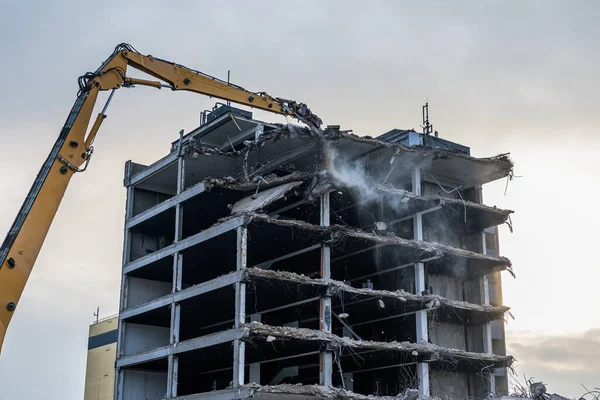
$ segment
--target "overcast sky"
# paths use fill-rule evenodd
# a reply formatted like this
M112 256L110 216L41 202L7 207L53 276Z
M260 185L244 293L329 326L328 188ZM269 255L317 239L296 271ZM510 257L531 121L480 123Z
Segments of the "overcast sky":
M546 381L550 391L574 397L584 393L580 385L600 386L600 325L599 300L600 262L595 254L600 216L594 209L600 195L599 77L600 2L592 1L460 1L455 2L351 1L265 1L243 2L191 1L165 2L102 1L1 1L0 16L0 138L2 182L0 233L7 232L31 184L59 132L76 96L78 76L97 67L119 42L129 42L139 50L225 78L230 68L233 82L254 90L304 101L329 124L338 124L361 135L377 135L394 128L419 128L421 105L429 98L431 120L442 137L470 146L477 157L511 152L519 179L510 182L505 196L505 180L486 186L485 203L513 210L514 234L501 228L501 252L513 261L516 278L504 275L504 299L516 318L507 324L508 350L518 359L517 373ZM198 125L200 111L212 107L213 101L202 96L141 87L117 92L95 145L96 151L89 170L73 179L14 316L0 359L0 400L80 400L83 395L88 326L97 305L103 316L117 312L121 259L125 194L122 182L124 161L150 163L165 155L180 129L191 130ZM281 119L258 113L259 118L275 122Z

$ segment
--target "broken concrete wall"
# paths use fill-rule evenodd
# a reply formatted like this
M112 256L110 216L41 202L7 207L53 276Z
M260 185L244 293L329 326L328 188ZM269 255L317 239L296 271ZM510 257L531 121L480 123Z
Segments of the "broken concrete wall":
M431 321L429 328L430 341L435 344L444 347L465 350L472 350L467 348L465 334L465 327L462 325L454 323L449 323L437 321Z
M430 380L431 396L443 400L463 400L471 398L471 392L469 388L469 377L467 373L450 370L434 370L436 369L430 371Z
M462 279L449 277L447 276L435 275L429 274L426 279L429 286L431 286L433 293L445 298L453 300L461 301L465 301L465 298L463 296Z

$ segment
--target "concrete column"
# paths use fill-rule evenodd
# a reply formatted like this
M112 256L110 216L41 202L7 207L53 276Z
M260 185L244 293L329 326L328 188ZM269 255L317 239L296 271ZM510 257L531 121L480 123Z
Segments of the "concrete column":
M237 338L234 342L233 386L238 387L244 385L245 377L245 342ZM235 285L235 320L234 324L235 328L239 328L245 323L246 315L246 284L239 280ZM242 226L237 228L237 270L239 271L246 268L247 254L247 228Z
M130 185L126 187L127 193L126 203L125 222L133 216L134 194L135 191L134 186ZM125 228L124 233L124 237L122 263L123 268L128 263L130 258L131 236L130 230ZM117 358L123 356L123 348L125 329L125 323L119 317L118 324L117 348L116 353ZM121 369L116 368L115 373L115 382L114 391L116 400L122 399L123 379L123 373ZM122 272L119 311L124 310L127 306L127 275ZM129 182L131 175L131 161L127 161L126 170L125 182Z
M343 377L345 389L351 391L353 391L353 373L349 372L351 373L343 373Z
M320 351L320 385L328 386L332 386L333 362L332 352L327 350ZM324 332L331 333L332 329L331 301L331 297L328 293L320 298L320 330ZM329 245L323 244L321 247L321 266L320 270L321 278L326 279L331 279L331 253ZM329 192L320 196L320 226L330 226L330 199Z
M492 346L492 340L491 323L488 322L482 325L483 352L487 353L493 353ZM480 278L480 296L482 305L490 305L490 287L488 274ZM493 372L486 374L488 390L488 393L495 395L496 394L495 381L495 376ZM485 232L481 232L480 249L482 255L487 253L486 239ZM477 203L483 204L483 193L481 185L475 188L475 195Z
M123 400L124 382L124 372L121 368L117 368L115 372L115 386L114 399L117 400Z
M415 313L416 323L416 343L428 342L428 322L426 310L422 310ZM422 396L429 396L429 365L426 363L417 363L417 372L419 380L418 390ZM415 263L415 292L418 296L426 289L424 263ZM413 236L415 240L423 240L423 230L422 215L418 213L413 218ZM416 195L421 195L421 172L419 168L414 168L411 174L412 192Z
M258 363L254 363L249 365L249 378L248 382L251 383L255 383L260 384L261 380L261 365ZM262 317L260 313L250 314L250 321L253 322L261 322Z
M168 360L167 387L167 397L177 397L178 373L178 355L169 355ZM179 342L181 311L181 305L177 303L171 303L171 310L170 337L170 344L175 345ZM183 255L177 252L173 256L172 294L182 290L182 269ZM182 239L183 223L183 208L181 204L175 205L175 226L173 243L177 243ZM178 172L177 175L177 190L176 194L180 194L185 189L185 158L180 156L177 161Z
M177 397L178 375L178 357L173 355L168 355L168 362L167 385L167 398L172 398Z

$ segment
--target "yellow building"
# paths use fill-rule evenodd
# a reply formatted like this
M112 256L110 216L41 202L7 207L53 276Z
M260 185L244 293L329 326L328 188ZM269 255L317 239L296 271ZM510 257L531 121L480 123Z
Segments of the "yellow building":
M86 374L84 400L113 400L114 394L115 368L116 353L118 330L118 316L111 316L91 325L89 329L89 335Z

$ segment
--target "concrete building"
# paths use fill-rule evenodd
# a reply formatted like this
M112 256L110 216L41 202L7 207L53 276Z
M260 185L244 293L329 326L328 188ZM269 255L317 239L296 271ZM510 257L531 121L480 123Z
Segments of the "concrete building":
M502 305L500 272L511 268L510 260L500 256L494 227L507 221L511 211L482 205L482 184L507 177L513 169L508 157L474 158L467 147L410 131L392 131L378 139L356 136L333 127L317 133L298 126L270 124L252 119L251 113L221 107L205 118L201 127L173 142L168 155L149 166L127 162L125 173L127 200L115 391L116 400L279 398L339 398L366 399L368 395L414 398L416 389L423 395L451 399L481 399L507 391L506 368L513 360L505 351L502 319L509 308Z
M113 400L114 396L115 374L115 367L117 343L118 331L118 316L114 315L103 319L91 325L89 329L88 350L87 356L86 375L84 394L84 400Z

